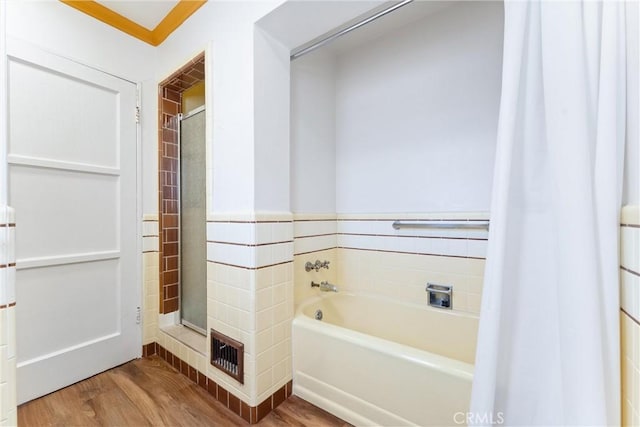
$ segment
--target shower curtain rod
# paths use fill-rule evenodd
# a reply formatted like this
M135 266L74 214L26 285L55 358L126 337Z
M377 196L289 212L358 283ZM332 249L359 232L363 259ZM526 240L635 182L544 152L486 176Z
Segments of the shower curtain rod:
M355 22L346 27L327 34L298 48L294 49L289 59L292 61L301 57L325 45L346 34L396 10L412 2L414 0L402 0L370 16Z

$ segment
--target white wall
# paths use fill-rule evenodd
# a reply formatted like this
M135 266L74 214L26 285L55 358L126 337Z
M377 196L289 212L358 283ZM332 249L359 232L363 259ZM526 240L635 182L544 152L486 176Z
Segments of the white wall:
M490 2L466 2L455 4L393 33L341 54L337 63L336 100L336 208L338 213L460 211L489 211L501 82L503 22L502 4Z
M639 63L640 49L640 7L638 1L627 1L626 25L627 37L627 124L624 183L623 205L640 205L640 104L640 67Z
M290 212L289 120L290 92L290 68L289 49L257 26L254 32L254 166L255 179L254 188L255 193L254 210L260 212Z
M158 81L164 79L197 54L206 49L206 71L207 85L206 89L207 121L207 145L210 149L208 167L212 182L208 187L210 212L253 212L254 205L254 23L278 5L281 1L245 2L209 1L203 6L167 39L158 49Z
M291 62L291 135L291 201L292 211L298 213L331 213L336 211L335 199L336 195L335 105L335 57L321 49Z

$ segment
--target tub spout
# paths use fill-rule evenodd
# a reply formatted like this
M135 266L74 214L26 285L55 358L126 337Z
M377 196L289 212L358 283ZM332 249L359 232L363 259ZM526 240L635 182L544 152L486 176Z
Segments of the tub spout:
M338 288L334 285L326 281L324 281L320 283L316 283L312 281L311 283L311 287L318 287L321 291L326 292L338 292Z

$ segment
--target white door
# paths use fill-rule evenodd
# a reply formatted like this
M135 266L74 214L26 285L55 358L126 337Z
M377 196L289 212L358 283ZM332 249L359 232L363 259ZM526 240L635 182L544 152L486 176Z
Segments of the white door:
M16 209L16 280L17 386L19 404L56 390L140 356L141 350L141 334L136 313L140 298L137 251L138 234L137 217L137 169L136 84L11 40L8 47L9 103L9 144L8 148L10 205Z

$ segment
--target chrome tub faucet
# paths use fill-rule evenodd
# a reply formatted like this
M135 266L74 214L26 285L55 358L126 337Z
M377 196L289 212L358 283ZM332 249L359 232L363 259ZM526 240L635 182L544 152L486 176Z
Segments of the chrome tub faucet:
M338 288L334 285L329 283L330 282L325 281L318 283L316 283L312 281L311 283L311 287L317 287L323 292L338 292Z

